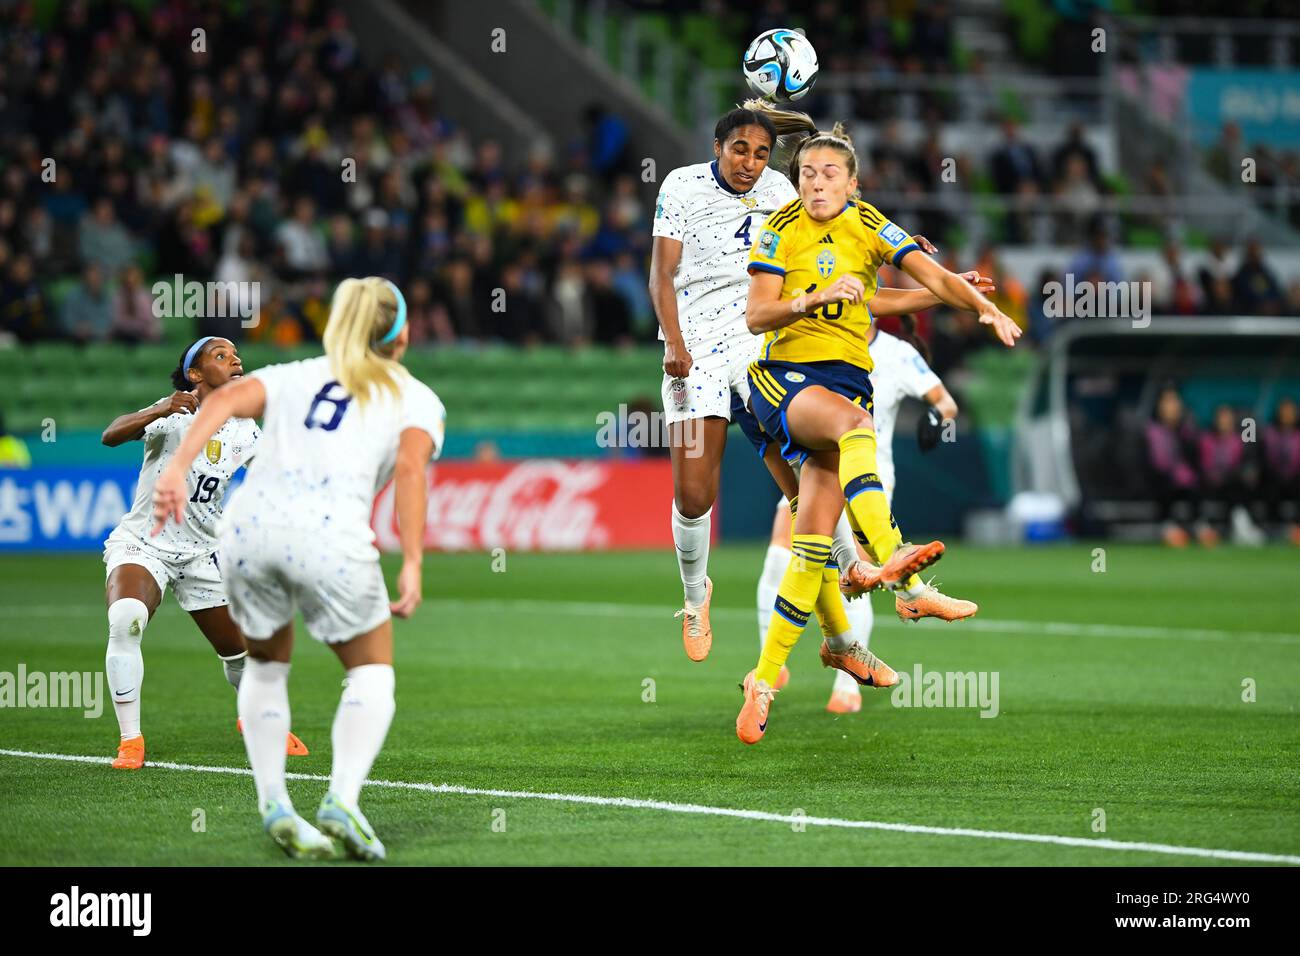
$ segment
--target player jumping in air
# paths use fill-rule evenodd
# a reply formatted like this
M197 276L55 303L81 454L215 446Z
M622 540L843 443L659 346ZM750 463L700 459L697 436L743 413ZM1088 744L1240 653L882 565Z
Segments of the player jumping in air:
M707 657L713 640L709 615L712 585L707 575L712 507L716 498L728 424L734 419L758 450L785 496L797 498L797 478L749 412L748 368L762 342L745 325L745 300L750 285L746 270L753 233L770 213L798 197L789 178L768 165L780 137L814 133L815 125L806 114L778 110L755 100L722 116L715 128L714 161L678 168L664 178L654 220L650 292L665 344L663 398L669 432L674 484L672 526L684 596L682 639L688 658L699 662ZM858 561L852 534L846 520L838 526L833 549L843 564L829 563L825 592L817 604L823 625L838 634L848 631L834 569ZM924 290L882 290L880 315L924 307L933 297ZM854 594L864 587L859 570Z
M106 597L109 632L105 669L120 730L120 741L114 769L138 770L145 764L145 742L141 730L142 638L169 585L180 607L189 613L222 662L227 680L238 691L245 669L246 645L227 608L227 594L217 553L216 525L232 475L253 457L261 433L250 418L230 419L191 456L173 462L190 487L178 523L156 537L149 537L151 498L156 477L169 466L194 419L194 413L217 387L243 376L243 366L235 346L227 339L208 336L186 349L172 375L174 393L147 408L117 417L105 430L101 441L111 448L136 439L144 441L144 455L132 508L106 540L104 558L107 570ZM288 732L287 754L304 756L309 751L296 736Z
M905 396L927 402L942 422L956 419L958 405L928 364L924 344L914 336L911 322L905 316L903 338L880 331L877 323L872 324L869 343L874 368L870 376L873 390L872 413L876 432L878 473L888 502L892 503L895 480L892 452L892 439L898 410ZM759 645L763 647L782 578L791 558L792 519L788 503L782 499L776 507L771 538L757 590ZM836 669L834 685L826 709L832 713L857 713L863 704L858 681L845 670ZM854 635L867 649L875 620L870 599L849 601L846 608ZM984 294L996 288L990 278L969 273L962 275ZM908 290L907 295L918 294L931 300L925 309L938 303L937 297L924 290ZM896 609L906 620L910 613L901 598L896 598ZM896 290L880 290L872 301L875 306L880 298Z
M325 858L334 855L333 836L353 858L383 859L386 850L358 806L361 787L382 746L395 711L391 614L409 618L421 601L423 541L427 504L426 466L442 447L445 411L438 397L399 364L409 342L405 302L396 286L382 278L345 279L336 290L324 336L325 356L263 368L215 392L202 406L181 446L181 456L198 449L232 417L263 417L264 431L256 460L240 493L218 531L233 615L250 642L248 672L237 698L265 831L292 857ZM337 655L347 675L332 731L333 762L329 788L316 814L319 831L295 812L286 787L282 740L290 719L288 683L295 609L301 609L308 631ZM394 474L396 508L403 556L396 601L389 602L370 523L373 498ZM182 514L189 490L184 471L173 463L154 486L155 533Z
M737 735L746 743L756 743L764 735L779 673L809 618L821 588L835 525L846 504L856 537L876 563L858 584L867 590L879 585L900 592L913 617L932 616L953 620L975 612L969 602L955 601L922 582L917 573L942 557L943 543L905 544L891 514L878 471L867 336L872 319L866 304L876 292L877 267L887 261L901 268L946 304L976 313L1010 347L1021 330L972 285L921 253L914 239L857 196L857 157L840 125L802 141L791 162L791 176L799 183L799 197L768 218L754 243L750 258L751 282L745 319L751 331L764 333L761 355L749 368L752 410L787 460L802 462L790 562L781 583L760 662L743 680L744 703L736 721ZM822 663L847 671L861 683L874 683L871 654L839 634L822 641Z

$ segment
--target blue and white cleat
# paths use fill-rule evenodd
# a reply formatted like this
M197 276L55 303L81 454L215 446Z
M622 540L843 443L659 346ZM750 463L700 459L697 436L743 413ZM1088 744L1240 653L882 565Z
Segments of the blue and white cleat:
M264 829L289 857L296 859L329 860L337 855L332 841L304 819L297 815L290 806L279 802L268 804L263 811Z
M335 794L331 792L324 797L317 814L317 825L320 831L341 842L346 852L355 859L369 861L385 859L386 849L359 808L349 807Z

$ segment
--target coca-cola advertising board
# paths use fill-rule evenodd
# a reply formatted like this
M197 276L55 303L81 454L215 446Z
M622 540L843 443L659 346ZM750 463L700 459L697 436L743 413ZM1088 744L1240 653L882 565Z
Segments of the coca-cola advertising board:
M484 550L498 547L518 551L570 551L672 547L670 512L672 497L671 467L667 460L613 461L534 459L496 462L449 461L433 463L428 470L429 494L425 548L440 551ZM400 551L392 482L378 494L372 517L378 547L387 551Z

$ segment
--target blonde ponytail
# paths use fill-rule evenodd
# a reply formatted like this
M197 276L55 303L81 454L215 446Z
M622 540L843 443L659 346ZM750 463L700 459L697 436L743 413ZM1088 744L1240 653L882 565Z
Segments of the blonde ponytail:
M779 136L801 134L808 135L817 132L816 124L808 114L791 110L778 109L766 100L754 98L743 102L738 108L764 114L770 118Z
M376 344L392 327L397 315L397 299L385 280L375 276L362 279L344 279L336 289L323 339L332 374L349 395L361 406L371 399L373 390L386 390L396 398L400 393L400 382L409 373L385 352L389 350Z

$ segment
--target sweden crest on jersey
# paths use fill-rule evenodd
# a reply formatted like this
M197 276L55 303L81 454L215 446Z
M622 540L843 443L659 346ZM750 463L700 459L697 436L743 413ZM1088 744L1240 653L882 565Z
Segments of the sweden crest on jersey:
M822 251L817 255L816 263L819 274L824 278L829 277L834 271L836 263L836 257L833 250L827 249Z

